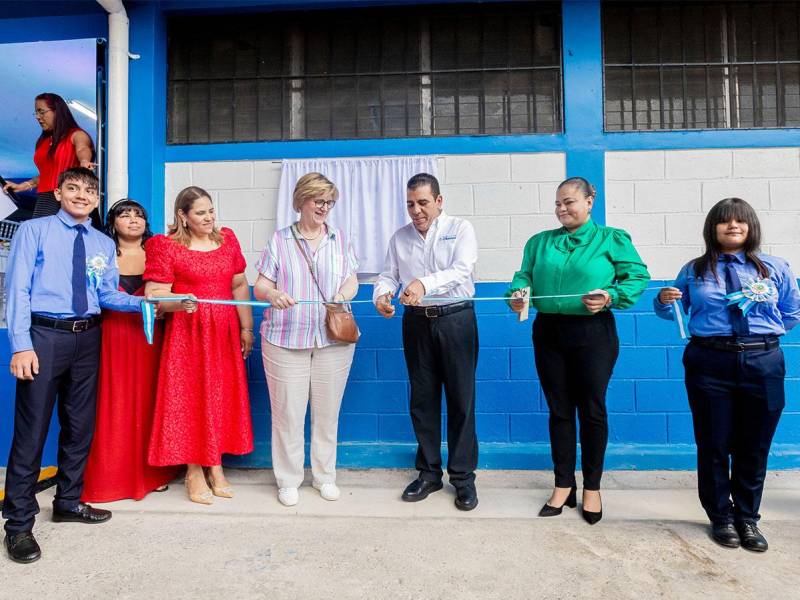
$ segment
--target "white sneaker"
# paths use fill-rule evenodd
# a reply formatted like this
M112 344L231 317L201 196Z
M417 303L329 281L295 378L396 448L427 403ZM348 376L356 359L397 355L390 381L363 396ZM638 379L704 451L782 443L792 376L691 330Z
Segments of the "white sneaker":
M322 498L329 501L337 501L340 497L340 491L338 487L333 483L320 483L315 481L312 482L312 486L319 491Z
M286 506L293 506L299 503L299 494L297 488L280 488L278 491L278 498L281 503Z

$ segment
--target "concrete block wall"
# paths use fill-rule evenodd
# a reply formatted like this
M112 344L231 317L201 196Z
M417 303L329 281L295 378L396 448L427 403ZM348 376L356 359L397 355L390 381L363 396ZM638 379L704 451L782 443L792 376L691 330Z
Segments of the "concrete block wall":
M792 240L780 228L781 220L794 218L791 195L797 184L800 156L793 150L608 153L607 160L607 222L629 229L657 280L672 278L682 263L701 251L697 239L704 210L721 197L737 193L754 203L765 221L765 240L772 250L791 259ZM654 291L648 291L632 309L615 313L622 348L608 392L610 443L607 459L608 468L693 468L695 462L691 420L683 384L682 345L674 324L654 317L651 308ZM562 153L441 156L438 166L447 212L468 218L477 226L480 248L477 296L501 296L520 261L522 247L531 234L557 224L551 210L556 183L566 176ZM529 323L519 324L502 303L478 303L480 349L477 373L477 426L481 449L481 468L550 468L547 408L533 362ZM399 315L390 321L377 316L370 305L355 305L362 333L343 401L340 423L339 465L406 467L413 465L414 439L408 414L409 388L402 350ZM166 166L165 221L169 223L174 197L185 186L193 184L207 188L215 199L222 223L236 230L251 268L273 227L281 163L270 161L170 163ZM787 364L787 405L775 438L774 467L800 467L800 330L783 340ZM270 407L258 347L247 363L256 446L252 455L228 461L239 466L262 467L270 465ZM10 354L5 335L0 340L0 415L13 415L14 383L6 368ZM4 464L10 443L12 419L0 419L0 464ZM57 434L50 433L44 462L53 464ZM363 284L358 298L371 298L371 285Z
M706 213L718 200L733 196L745 199L757 210L762 224L763 251L786 258L798 272L800 264L800 147L786 148L726 149L608 152L605 157L606 179L607 223L628 230L655 278L672 279L687 261L702 252L702 227Z
M558 224L551 209L557 184L565 178L565 155L561 153L528 153L524 154L442 155L438 157L437 168L447 213L470 219L475 227L479 245L479 261L475 272L479 281L508 281L519 266L522 248L530 236L544 228L556 228ZM190 185L197 185L209 191L215 203L220 223L236 231L249 266L247 274L251 283L255 278L254 263L274 229L281 165L280 161L216 161L218 162L168 163L165 169L165 222L171 223L175 196L180 190Z
M608 391L609 433L608 468L694 468L692 421L683 381L682 355L685 344L679 337L675 324L658 318L651 312L655 290L646 292L633 308L615 313L621 346L620 356ZM477 304L480 350L477 371L476 425L481 448L481 467L550 469L547 407L534 365L531 343L531 322L519 323L500 302ZM342 405L340 424L340 464L354 466L406 466L413 465L414 437L408 414L409 388L402 351L400 314L389 321L376 315L369 305L356 305L355 312L362 331ZM773 466L798 466L796 441L800 438L800 331L788 335L784 342L787 365L787 405L775 437ZM270 462L270 407L258 348L248 362L253 420L257 438L256 449L252 455L231 463L246 466L267 466ZM506 283L478 283L478 296L495 296L505 292ZM361 285L359 298L371 297L371 285ZM442 440L446 439L446 410L443 406Z

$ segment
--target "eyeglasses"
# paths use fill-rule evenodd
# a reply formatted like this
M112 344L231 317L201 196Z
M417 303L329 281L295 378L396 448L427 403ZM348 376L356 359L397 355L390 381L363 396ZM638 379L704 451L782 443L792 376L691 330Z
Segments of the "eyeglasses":
M55 112L51 109L43 110L39 109L41 110L36 110L33 114L33 116L38 117L43 117L46 113L51 112Z
M327 208L327 210L331 210L334 206L336 202L335 200L327 200L316 199L318 200L313 200L314 204L315 204L316 208L323 208L323 206Z

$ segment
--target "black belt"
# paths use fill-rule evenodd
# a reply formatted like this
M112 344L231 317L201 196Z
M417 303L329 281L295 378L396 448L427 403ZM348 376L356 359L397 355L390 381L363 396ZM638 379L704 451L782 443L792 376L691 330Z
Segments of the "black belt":
M462 301L457 303L423 306L406 306L405 310L410 312L413 316L423 316L429 318L435 318L458 312L473 307L474 303L471 301Z
M777 349L781 345L777 336L762 336L756 339L739 339L731 337L702 337L692 336L691 343L704 347L710 348L722 351L739 353L748 351L767 350Z
M86 319L58 319L36 314L32 314L31 319L32 324L35 325L76 333L84 332L96 326L100 325L102 319L100 315L94 315Z

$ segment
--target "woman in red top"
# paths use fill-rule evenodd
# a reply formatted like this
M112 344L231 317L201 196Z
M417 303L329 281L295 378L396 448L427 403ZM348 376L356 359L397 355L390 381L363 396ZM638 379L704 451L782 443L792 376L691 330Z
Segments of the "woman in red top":
M42 130L35 147L34 160L40 174L22 183L7 183L4 189L15 191L26 191L36 188L38 192L33 218L57 214L60 206L54 195L58 177L65 170L78 166L94 169L94 147L90 136L79 127L63 98L53 93L42 93L35 98L35 116ZM93 214L93 224L99 223L99 217L96 222Z
M155 413L148 460L154 466L187 464L186 485L190 500L203 504L212 504L212 495L231 498L233 494L222 470L222 454L247 454L254 449L245 363L254 343L252 311L250 307L199 303L196 308L167 315L159 374ZM214 208L208 192L193 186L180 191L175 201L174 220L168 235L156 235L146 243L147 262L145 271L146 295L158 297L189 294L208 299L250 299L249 285L244 273L246 263L233 230L216 228Z
M84 474L83 502L109 502L128 498L139 500L152 491L161 491L176 475L176 468L153 467L146 464L152 426L163 326L156 327L153 345L149 345L143 334L142 314L104 310L103 315L102 340L98 387L96 423L92 447ZM151 236L145 210L138 202L124 198L111 207L106 218L106 233L116 241L120 289L134 295L142 295L144 288L145 253L144 244Z

